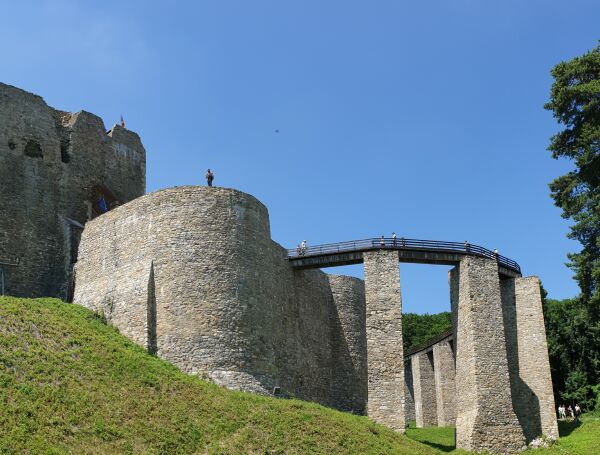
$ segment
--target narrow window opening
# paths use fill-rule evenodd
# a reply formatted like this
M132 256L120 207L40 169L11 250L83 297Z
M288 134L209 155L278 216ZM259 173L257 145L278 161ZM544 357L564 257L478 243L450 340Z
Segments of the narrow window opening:
M60 147L61 157L61 161L64 163L69 163L71 159L71 157L69 153L69 142L67 141L62 141Z
M156 326L157 322L155 285L154 268L153 262L151 264L148 282L147 297L147 349L150 354L156 354L158 350Z
M37 141L33 140L28 140L25 147L24 152L26 156L37 158L42 158L43 156L41 145Z

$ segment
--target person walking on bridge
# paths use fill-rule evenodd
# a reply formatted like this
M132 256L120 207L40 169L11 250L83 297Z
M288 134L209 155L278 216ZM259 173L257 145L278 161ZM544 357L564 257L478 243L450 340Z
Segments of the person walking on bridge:
M395 232L393 232L392 235L393 246L396 247L397 243L397 237Z
M212 187L212 183L214 179L214 175L210 168L207 170L206 177L207 183L209 187Z

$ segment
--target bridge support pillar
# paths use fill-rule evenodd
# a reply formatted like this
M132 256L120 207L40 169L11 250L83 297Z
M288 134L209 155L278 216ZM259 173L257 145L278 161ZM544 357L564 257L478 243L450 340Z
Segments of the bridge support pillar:
M441 427L446 426L454 426L456 418L456 396L455 373L455 365L452 341L443 341L433 345L433 354L435 381L435 387L437 407L437 425Z
M363 252L366 305L367 349L368 381L368 401L367 412L369 417L378 422L401 432L405 432L404 399L404 374L402 338L401 301L400 276L397 250L377 250Z
M412 375L412 364L411 360L407 360L409 361L405 361L404 368L404 373L405 387L404 392L405 396L404 407L405 417L405 421L408 425L408 422L416 420L415 410L414 395L414 389Z
M513 409L507 359L498 267L496 261L477 257L467 256L450 272L451 296L459 300L451 305L456 311L456 387L457 392L456 441L457 448L475 451L488 451L492 453L516 453L525 446L523 432Z
M437 414L436 389L433 356L433 351L419 353L411 356L415 407L416 426L420 428L437 425Z
M558 432L544 321L539 277L534 276L501 280L501 285L508 361L511 383L513 406L528 442L542 435L554 439L558 439Z

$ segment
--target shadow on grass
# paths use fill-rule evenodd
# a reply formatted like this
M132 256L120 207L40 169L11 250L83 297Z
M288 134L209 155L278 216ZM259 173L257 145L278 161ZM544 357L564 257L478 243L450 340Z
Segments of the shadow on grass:
M570 421L558 421L559 431L559 433L560 437L564 437L569 435L576 429L581 426L581 420L574 420Z
M406 435L410 438L438 450L442 452L451 452L455 450L455 431L453 427L434 427L416 428L413 421L407 429Z
M455 450L455 446L453 445L448 445L431 442L424 440L419 440L419 442L441 451L444 452L451 452Z

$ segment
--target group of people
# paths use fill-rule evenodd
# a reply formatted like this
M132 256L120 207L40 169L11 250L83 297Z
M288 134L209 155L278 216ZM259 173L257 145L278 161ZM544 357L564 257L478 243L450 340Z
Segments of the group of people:
M399 241L395 232L392 232L391 241L392 239L392 246L396 247L397 246L399 245L403 247L405 246L405 240L403 236ZM380 239L380 246L383 246L382 247L386 246L386 240L383 234Z
M297 245L297 253L299 256L303 256L306 254L307 248L307 241L305 240L304 239L300 245Z
M581 413L581 409L579 405L575 403L574 407L570 405L566 406L562 403L558 408L559 419L565 419L569 418L573 419L577 419Z

